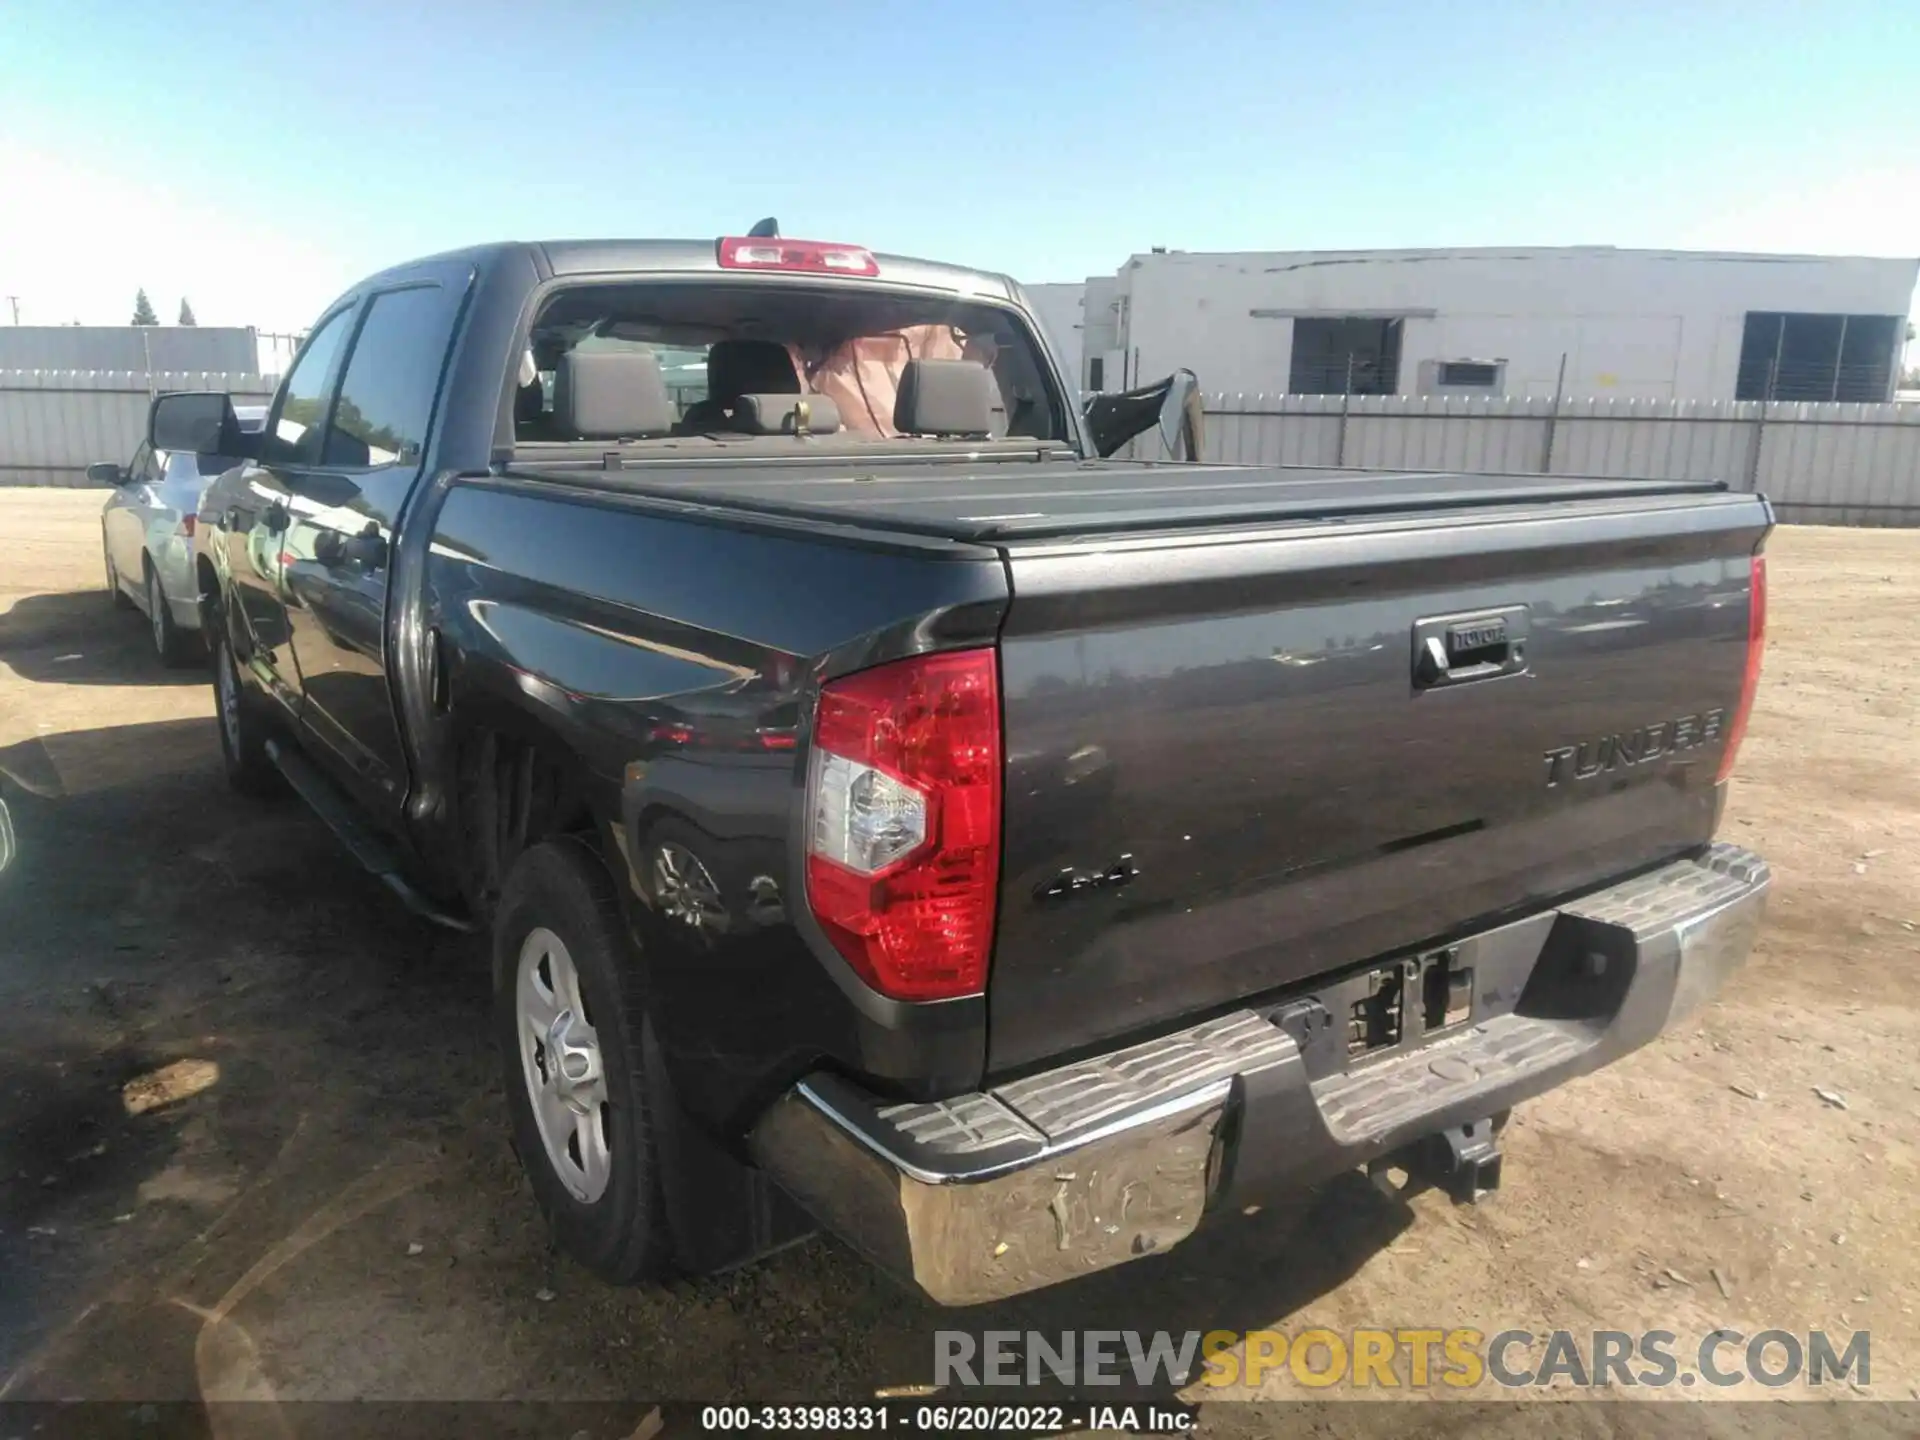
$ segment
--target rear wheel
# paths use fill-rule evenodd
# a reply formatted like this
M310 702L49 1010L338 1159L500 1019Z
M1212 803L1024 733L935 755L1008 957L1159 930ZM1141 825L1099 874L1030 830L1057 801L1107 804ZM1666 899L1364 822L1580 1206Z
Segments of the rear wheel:
M216 613L210 623L213 680L224 771L233 790L253 797L278 793L284 783L265 748L270 732L260 699L252 694L241 679L230 639Z
M167 667L178 668L191 661L191 637L179 628L174 621L158 570L149 559L146 565L146 593L150 631L157 658Z
M640 1041L644 1017L610 876L588 846L574 839L558 839L535 845L516 861L502 889L493 927L495 1023L516 1146L538 1201L561 1248L591 1271L613 1283L628 1283L664 1273L671 1254L655 1138L657 1102L645 1074Z

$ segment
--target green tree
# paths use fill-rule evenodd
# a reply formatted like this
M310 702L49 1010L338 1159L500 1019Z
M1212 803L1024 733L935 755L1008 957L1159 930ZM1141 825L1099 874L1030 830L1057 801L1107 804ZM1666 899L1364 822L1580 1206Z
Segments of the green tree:
M137 293L131 324L138 326L156 326L159 322L145 291L142 287Z
M177 324L181 326L197 326L197 320L187 299L183 297L180 303Z

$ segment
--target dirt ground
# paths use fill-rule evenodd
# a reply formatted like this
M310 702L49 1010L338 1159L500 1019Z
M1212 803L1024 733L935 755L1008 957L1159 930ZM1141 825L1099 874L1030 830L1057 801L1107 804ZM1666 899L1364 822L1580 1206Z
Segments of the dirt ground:
M1505 1188L1487 1204L1458 1210L1433 1193L1402 1204L1345 1180L1287 1210L1224 1223L1171 1253L991 1310L944 1315L909 1300L838 1244L819 1238L728 1278L617 1291L554 1259L507 1144L503 1104L483 1028L484 984L472 941L423 927L392 902L297 805L240 802L222 785L205 675L159 669L136 614L112 610L102 589L96 492L0 491L0 750L22 854L0 883L0 1398L859 1400L931 1378L934 1329L1471 1327L1872 1331L1872 1397L1920 1399L1920 1209L1915 1200L1920 1098L1920 532L1783 528L1772 539L1770 653L1725 833L1771 859L1778 881L1759 951L1732 989L1679 1033L1519 1111L1509 1132ZM1432 1433L1437 1411L1398 1406L1315 1421L1320 1433ZM1237 1435L1267 1428L1259 1408L1220 1403L1203 1412L1203 1430ZM1642 1420L1575 1419L1600 1407L1554 1407L1563 1426L1587 1433L1644 1433ZM129 1115L122 1085L167 1066L152 1106ZM1478 1432L1531 1433L1538 1405L1508 1407ZM1788 1407L1741 1408L1740 1430Z

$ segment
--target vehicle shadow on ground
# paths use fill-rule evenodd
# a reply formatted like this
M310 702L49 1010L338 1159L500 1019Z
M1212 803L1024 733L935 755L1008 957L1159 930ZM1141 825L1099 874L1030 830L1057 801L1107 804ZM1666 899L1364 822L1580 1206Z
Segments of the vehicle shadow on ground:
M207 684L207 670L200 663L167 669L155 655L145 616L137 610L116 609L107 591L103 589L23 596L0 619L0 661L25 681L48 684L194 686Z
M64 732L35 737L0 748L0 780L34 796L53 799L86 795L217 765L219 752L214 720L197 717ZM16 820L23 851L32 827Z
M19 847L0 880L0 1393L16 1380L24 1393L195 1398L194 1317L170 1298L188 1292L208 1302L353 1178L433 1141L491 1160L499 1134L456 1117L490 1078L482 999L443 939L399 910L297 801L244 802L226 792L212 720L195 718L72 731L0 750L0 782ZM183 1066L205 1077L137 1114L123 1097L127 1083ZM362 1227L353 1243L386 1252Z
M1000 1304L947 1311L914 1300L841 1245L820 1239L727 1276L617 1291L549 1258L537 1212L510 1157L477 947L419 924L386 898L299 804L242 802L225 793L211 721L192 719L77 731L0 752L9 770L30 754L58 771L15 805L21 860L0 882L0 997L36 996L37 1008L0 1015L0 1127L8 1131L0 1210L13 1249L0 1257L18 1280L0 1358L19 1361L118 1276L159 1273L203 1225L222 1226L196 1290L202 1304L336 1194L345 1178L425 1147L442 1178L416 1201L339 1232L325 1267L302 1263L285 1280L353 1315L392 1319L387 1304L463 1318L414 1334L395 1369L369 1350L339 1384L442 1385L449 1399L494 1382L447 1378L444 1331L481 1352L514 1351L512 1385L537 1386L541 1376L642 1397L811 1400L933 1380L936 1331L1035 1331L1140 1330L1144 1337L1277 1327L1349 1278L1411 1225L1413 1213L1352 1176L1252 1216L1224 1215L1172 1251ZM193 1396L186 1312L164 1304L108 1306L75 1330L23 1384L66 1386L60 1393ZM129 1074L184 1056L216 1060L221 1080L205 1094L138 1120L108 1117ZM248 1310L277 1363L296 1368L344 1340L269 1295ZM1079 1391L1080 1398L1168 1402L1197 1376ZM403 1225L450 1259L390 1280ZM233 1191L232 1208L141 1197L211 1177ZM948 1389L944 1399L1033 1401L1068 1389ZM633 1335L632 1348L579 1347L547 1333Z

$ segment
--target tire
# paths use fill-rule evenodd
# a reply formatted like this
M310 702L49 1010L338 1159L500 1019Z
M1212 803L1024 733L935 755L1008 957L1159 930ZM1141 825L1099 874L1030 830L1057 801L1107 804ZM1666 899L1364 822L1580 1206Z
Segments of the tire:
M230 788L250 797L265 797L282 793L285 782L264 748L271 733L260 699L251 693L241 678L230 639L216 610L210 618L211 662L218 728L224 769Z
M506 876L493 926L494 1018L516 1149L559 1248L607 1282L624 1285L667 1274L672 1249L662 1189L655 1125L660 1110L645 1073L641 1041L644 1013L610 875L587 845L576 839L541 842L524 853Z
M119 574L103 534L102 543L106 583L113 608L117 610L127 610L133 608L134 603L121 586Z
M171 668L181 668L193 660L191 635L178 627L173 618L158 571L149 558L144 568L149 628L156 655L162 665Z

